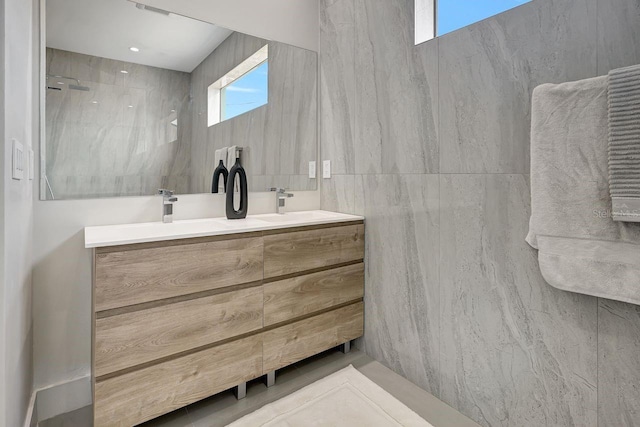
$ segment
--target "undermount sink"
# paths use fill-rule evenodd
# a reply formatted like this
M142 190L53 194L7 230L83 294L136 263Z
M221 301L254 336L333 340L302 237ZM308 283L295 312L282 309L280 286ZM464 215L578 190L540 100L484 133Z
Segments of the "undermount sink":
M283 214L279 214L259 215L255 219L271 223L280 223L297 222L318 221L330 219L336 216L329 213L313 211L309 211L307 212L292 212Z

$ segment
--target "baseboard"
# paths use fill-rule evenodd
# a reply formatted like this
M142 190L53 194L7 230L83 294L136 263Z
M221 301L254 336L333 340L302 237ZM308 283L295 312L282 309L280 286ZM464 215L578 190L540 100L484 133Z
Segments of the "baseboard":
M41 389L36 392L34 411L37 416L37 421L42 421L69 412L79 409L92 404L91 383L91 377L88 375L66 382L57 384Z

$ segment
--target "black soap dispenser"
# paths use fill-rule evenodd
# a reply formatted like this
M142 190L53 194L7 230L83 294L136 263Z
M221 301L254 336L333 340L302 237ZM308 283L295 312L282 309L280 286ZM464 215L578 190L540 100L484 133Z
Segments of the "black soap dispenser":
M242 148L236 148L236 162L230 170L228 176L226 190L226 215L229 220L240 219L246 218L248 209L248 194L246 173L240 162L240 153L242 152ZM235 211L234 198L235 196L234 189L236 178L238 174L240 194L240 200L239 209Z
M226 190L228 179L229 174L227 169L224 165L223 160L220 160L219 164L215 170L213 174L212 183L211 193L215 193L215 194L219 193L219 183L220 177L222 174L223 178L224 188L226 192Z

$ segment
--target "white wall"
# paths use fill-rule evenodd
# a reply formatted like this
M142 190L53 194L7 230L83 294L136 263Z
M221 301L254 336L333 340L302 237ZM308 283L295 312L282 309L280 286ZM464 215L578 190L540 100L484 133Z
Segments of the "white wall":
M32 75L33 70L32 51L32 0L5 0L2 17L4 21L4 85L3 107L4 131L2 135L4 146L3 173L4 249L3 259L4 267L3 277L4 285L3 305L4 325L4 398L5 411L0 411L4 416L1 422L13 427L22 425L32 389L32 330L31 311L32 223L32 183L27 178L21 181L11 180L11 163L12 139L15 138L25 145L25 151L32 143Z
M258 37L278 41L318 52L319 40L319 21L318 14L319 0L192 0L188 1L180 0L135 0L136 2L156 7L179 14L212 23L216 25Z

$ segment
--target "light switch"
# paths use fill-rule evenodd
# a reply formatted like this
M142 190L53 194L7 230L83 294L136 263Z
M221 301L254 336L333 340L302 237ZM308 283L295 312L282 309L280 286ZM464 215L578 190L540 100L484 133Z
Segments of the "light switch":
M12 178L16 180L22 180L24 177L24 169L25 165L24 152L24 148L22 144L15 139L13 139L12 162Z
M315 179L316 177L316 162L314 161L310 161L309 164L309 178L311 179Z
M324 160L323 163L323 178L326 179L330 179L331 177L331 161L329 160Z

